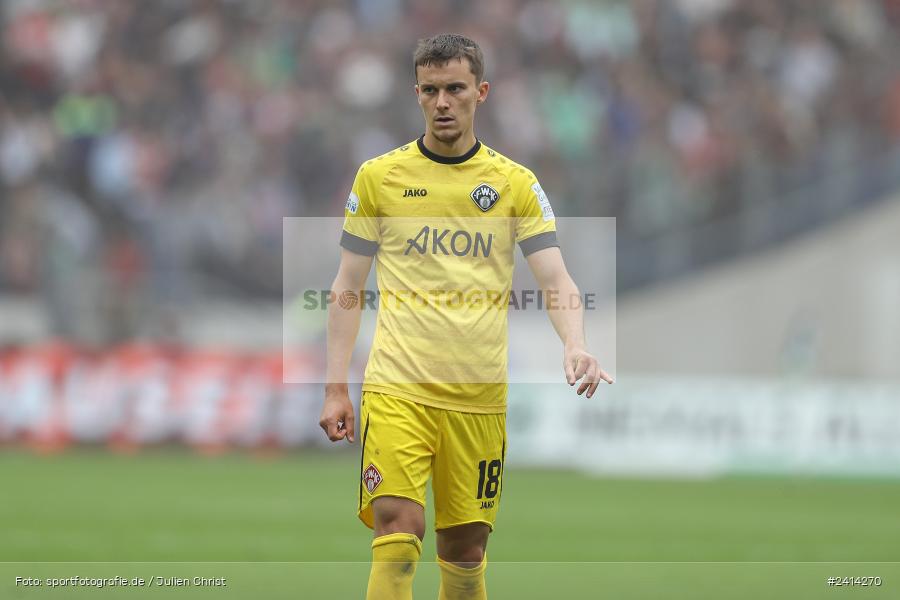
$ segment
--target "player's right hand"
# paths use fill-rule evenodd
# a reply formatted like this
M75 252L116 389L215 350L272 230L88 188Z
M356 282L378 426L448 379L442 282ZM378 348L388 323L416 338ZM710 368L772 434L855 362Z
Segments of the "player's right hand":
M355 427L355 419L353 407L346 389L335 391L326 391L326 396L319 423L329 440L333 442L345 439L350 443L354 443Z

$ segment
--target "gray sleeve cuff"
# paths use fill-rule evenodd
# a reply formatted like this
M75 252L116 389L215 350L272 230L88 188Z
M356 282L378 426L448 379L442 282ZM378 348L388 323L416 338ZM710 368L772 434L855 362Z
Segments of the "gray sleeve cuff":
M377 252L379 246L377 242L371 241L353 234L345 230L343 230L339 245L356 254L367 256L374 256Z
M556 231L549 231L540 233L520 241L519 244L523 254L526 257L532 253L550 247L560 247L557 238Z

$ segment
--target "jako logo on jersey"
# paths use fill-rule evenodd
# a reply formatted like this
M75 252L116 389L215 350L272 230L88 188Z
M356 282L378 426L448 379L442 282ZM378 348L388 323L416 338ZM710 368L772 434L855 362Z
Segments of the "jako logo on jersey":
M423 197L427 196L427 189L422 188L420 189L405 189L404 192L403 197Z
M448 229L439 230L425 225L418 233L415 238L407 240L408 246L403 255L408 255L414 248L420 255L429 252L429 246L432 254L439 254L448 255L452 252L455 256L465 256L471 254L476 257L480 256L489 257L492 243L493 233L488 233L487 238L480 232L475 232L473 236L468 231L460 230L452 232ZM429 245L429 237L432 243Z
M476 204L484 213L495 205L499 199L499 194L496 190L486 183L482 183L471 192L470 196Z
M365 486L368 492L372 493L382 481L383 479L380 473L374 465L375 464L370 463L363 473L362 477Z

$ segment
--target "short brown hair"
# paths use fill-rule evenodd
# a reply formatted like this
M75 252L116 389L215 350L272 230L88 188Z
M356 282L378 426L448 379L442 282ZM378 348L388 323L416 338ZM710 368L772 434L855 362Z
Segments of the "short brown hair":
M482 81L484 74L484 61L482 52L477 43L470 39L457 34L440 34L433 37L419 40L418 44L413 56L414 60L414 72L420 66L443 65L453 59L459 59L466 58L469 62L471 72L475 77L477 84Z

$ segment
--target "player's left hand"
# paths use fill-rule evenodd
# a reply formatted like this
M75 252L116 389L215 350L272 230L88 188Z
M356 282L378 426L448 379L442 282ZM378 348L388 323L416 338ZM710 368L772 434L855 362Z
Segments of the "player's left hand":
M591 398L599 385L600 381L605 381L610 384L614 382L613 378L600 367L597 359L582 346L566 346L564 356L564 366L567 382L573 387L578 381L583 380L576 393L580 395L587 391L586 397Z

